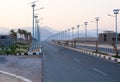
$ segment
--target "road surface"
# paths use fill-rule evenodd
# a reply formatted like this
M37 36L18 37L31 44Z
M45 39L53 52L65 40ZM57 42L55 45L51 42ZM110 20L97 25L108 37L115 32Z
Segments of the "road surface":
M48 42L44 42L43 45L43 66L44 70L43 75L43 82L120 82L120 65L103 59L92 56L86 55L80 52L75 51L61 47L55 45Z

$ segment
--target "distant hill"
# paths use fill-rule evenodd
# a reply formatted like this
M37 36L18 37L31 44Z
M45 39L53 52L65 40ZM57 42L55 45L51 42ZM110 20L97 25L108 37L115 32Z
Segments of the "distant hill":
M42 41L47 39L47 38L53 34L53 32L52 32L47 29L42 27L43 28L40 28L41 35L41 39Z
M51 28L47 26L43 26L45 27L40 27L41 37L41 39L42 41L47 39L47 38L53 34L57 33L58 31ZM12 29L14 29L16 32L19 28L11 28L11 29L7 27L0 27L1 31L0 29L0 35L9 34L9 31ZM32 30L32 27L22 27L19 29L24 29L28 31L29 32L33 31Z
M55 34L59 32L58 30L55 30L48 26L43 26L45 27L40 27L41 35L41 39L42 41L47 39L47 38L53 34ZM1 31L0 29L0 35L3 34L9 34L10 28L4 27L0 27ZM96 29L92 30L89 30L87 34L88 37L96 37ZM32 27L21 27L21 29L24 29L28 31L28 32L32 32ZM80 38L84 38L85 36L85 32L84 31L80 31ZM74 32L75 39L78 35L78 33L77 32L75 34ZM14 31L16 31L20 28L12 28L16 30ZM101 30L99 30L99 33L103 31Z
M41 35L41 39L42 41L45 40L50 36L58 32L58 31L51 28L47 26L43 27L40 28Z

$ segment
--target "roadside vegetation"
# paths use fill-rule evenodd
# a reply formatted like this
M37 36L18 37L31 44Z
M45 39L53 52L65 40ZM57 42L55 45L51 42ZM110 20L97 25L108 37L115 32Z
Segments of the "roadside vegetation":
M10 34L13 40L14 40L14 44L12 46L6 47L0 47L0 56L2 54L6 54L6 55L10 54L15 55L23 53L27 54L28 50L29 50L32 38L31 33L26 31L27 30L19 29L18 29L16 33L15 30L11 29L9 33L9 36Z

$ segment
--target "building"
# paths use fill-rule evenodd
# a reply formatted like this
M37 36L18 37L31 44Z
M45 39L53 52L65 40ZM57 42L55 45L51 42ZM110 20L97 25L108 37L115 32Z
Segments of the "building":
M99 36L99 43L108 44L115 44L116 42L116 33L112 31L104 31L104 33L100 33ZM120 40L120 33L118 33L118 43Z
M0 35L0 47L9 47L13 45L14 43L14 39L9 35Z

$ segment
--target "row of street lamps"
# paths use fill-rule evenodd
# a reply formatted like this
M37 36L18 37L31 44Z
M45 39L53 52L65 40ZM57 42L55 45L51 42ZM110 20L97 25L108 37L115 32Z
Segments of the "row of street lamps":
M59 39L59 40L61 39L61 40L71 40L74 39L74 30L75 30L75 27L71 27L71 29L69 28L67 30L65 30L57 34L58 37L56 39ZM83 25L76 25L77 28L77 37L79 39L80 38L80 26L83 26ZM84 25L85 25L85 38L87 42L87 25L88 25L88 22L84 22ZM98 37L98 21L99 21L99 17L94 18L96 19L96 24L97 24L97 37ZM72 33L72 35L70 33ZM72 31L70 32L70 31Z
M56 39L60 40L61 39L61 40L73 40L74 39L74 29L75 29L75 27L72 27L66 30L65 30L55 35ZM120 9L115 9L113 11L115 15L114 17L115 17L115 29L116 29L116 48L118 44L118 32L117 32L117 16L119 14L119 11ZM97 17L95 18L95 21L90 21L96 23L96 35L97 35L97 38L96 38L98 43L99 32L98 32L98 29L99 27L98 26L99 26L99 17ZM88 25L88 22L84 22L84 25L85 25L85 38L87 42L87 25ZM78 29L78 34L77 34L77 37L79 39L80 38L80 31L79 30L80 30L80 25L77 25L77 29ZM109 13L108 16L112 16ZM59 34L61 36L61 38L59 38ZM83 25L81 25L82 27ZM72 31L70 32L70 31ZM73 34L71 35L71 34ZM72 33L71 32L72 32ZM71 33L71 34L70 33Z
M34 1L34 3L33 1L31 6L33 9L33 13L32 18L33 16L32 25L32 45L31 46L32 50L33 50L38 47L39 47L41 36L40 38L40 34L39 21L41 19L38 19L38 15L36 14L35 16L35 11L42 9L44 9L44 7L37 9L35 9L36 4L34 4L38 1ZM36 42L35 40L36 38Z

